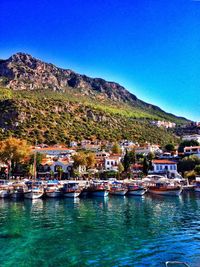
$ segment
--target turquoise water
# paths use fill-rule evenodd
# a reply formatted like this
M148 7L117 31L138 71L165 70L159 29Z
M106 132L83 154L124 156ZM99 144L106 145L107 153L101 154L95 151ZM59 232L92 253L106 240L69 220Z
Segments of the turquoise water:
M200 195L185 194L180 197L153 197L149 196L139 197L111 197L104 199L99 198L79 199L75 200L69 199L26 200L17 202L6 200L0 200L0 266L6 267L11 266L26 266L30 267L57 266L130 266L140 267L151 266L164 266L164 262L168 260L175 260L186 261L193 267L200 267Z

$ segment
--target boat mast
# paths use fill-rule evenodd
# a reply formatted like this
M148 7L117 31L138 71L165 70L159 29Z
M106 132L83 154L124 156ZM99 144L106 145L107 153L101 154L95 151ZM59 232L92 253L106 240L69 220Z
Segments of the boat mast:
M37 172L36 168L37 162L36 157L37 159L36 145L37 147L37 140L35 143L34 157L33 168L33 175L34 181L37 177L35 176L37 176Z

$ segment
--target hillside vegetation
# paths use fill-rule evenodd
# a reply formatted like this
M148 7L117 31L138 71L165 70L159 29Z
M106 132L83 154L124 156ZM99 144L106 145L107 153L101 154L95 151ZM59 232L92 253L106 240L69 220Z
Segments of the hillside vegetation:
M122 139L130 139L142 143L146 141L163 145L171 142L175 143L179 140L173 134L165 129L160 128L150 125L150 120L157 119L163 119L167 120L167 117L163 118L164 114L160 114L155 110L155 114L150 113L139 107L132 107L125 103L113 101L110 99L100 99L97 95L89 96L83 95L79 89L73 89L67 88L62 92L55 92L51 90L42 90L26 91L28 90L15 91L11 89L0 88L0 128L0 138L2 139L11 135L17 137L23 138L33 143L36 139L40 143L46 143L50 144L57 143L67 143L71 140L92 139L106 139L111 141ZM176 119L179 124L184 121Z

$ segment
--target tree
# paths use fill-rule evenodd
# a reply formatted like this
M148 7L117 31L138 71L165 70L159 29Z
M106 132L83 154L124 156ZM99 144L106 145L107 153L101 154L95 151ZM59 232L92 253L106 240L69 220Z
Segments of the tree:
M61 180L63 172L64 172L63 168L60 166L58 166L57 169L58 175L58 179Z
M50 170L49 174L50 172L50 177L51 179L54 178L54 172L55 171L51 170Z
M174 144L169 143L169 145L168 143L165 147L165 149L167 152L171 152L175 151L175 147Z
M148 160L151 161L155 158L155 154L153 152L149 152L147 156Z
M94 153L89 153L86 157L86 165L88 169L93 168L94 168L95 164L96 164L96 160L95 155Z
M124 170L124 167L121 162L118 164L118 171L120 175Z
M143 162L143 173L146 175L148 175L149 165L147 158L148 157L144 157Z
M129 168L131 163L130 162L130 155L128 151L126 149L126 151L123 161L124 170L127 172Z
M136 159L135 161L135 151L133 150L129 152L126 150L126 151L122 164L123 162L124 171L125 171L127 172L131 164L135 163Z
M193 171L197 165L200 165L200 160L197 156L193 155L187 157L185 157L180 161L179 162L177 166L178 168L178 172L180 172L184 175L185 172Z
M41 163L43 158L45 157L44 154L38 153L36 153L36 168L38 168L38 167ZM31 154L29 162L30 164L34 164L34 159L35 155L33 154Z
M86 155L84 153L80 152L76 154L72 156L72 157L74 161L74 168L78 168L80 166L86 166L87 164Z
M13 174L12 173L12 171L16 166L17 164L26 160L31 154L31 149L29 145L27 144L26 140L16 139L18 138L9 137L9 138L5 140L0 142L0 157L1 161L2 161L9 166L9 173Z
M112 153L115 154L121 154L121 149L118 143L116 142L115 142L112 148Z
M200 165L196 165L194 169L195 173L198 175L200 175Z

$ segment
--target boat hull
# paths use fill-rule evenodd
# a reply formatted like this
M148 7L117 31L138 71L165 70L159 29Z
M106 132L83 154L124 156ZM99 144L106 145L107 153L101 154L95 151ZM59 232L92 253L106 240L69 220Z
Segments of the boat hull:
M145 189L137 189L133 190L128 190L127 195L132 196L141 196L145 194L147 190Z
M149 193L160 195L173 196L179 196L181 194L182 190L182 188L176 189L161 189L153 188L149 188Z
M125 195L127 192L127 190L111 190L110 189L109 194L119 196L125 196Z
M62 192L47 192L45 193L47 197L52 198L57 198L62 197Z
M24 193L24 197L28 199L37 199L42 197L43 196L43 192L41 193L30 191L31 192L26 192Z
M10 194L7 190L0 190L0 198L7 198L11 195Z
M20 192L11 192L10 195L11 198L14 199L22 199L24 197L24 193Z
M96 197L107 197L109 192L106 190L95 190L97 191L92 191L91 194L91 196Z
M64 197L71 198L75 198L79 196L81 192L64 192L63 195Z

